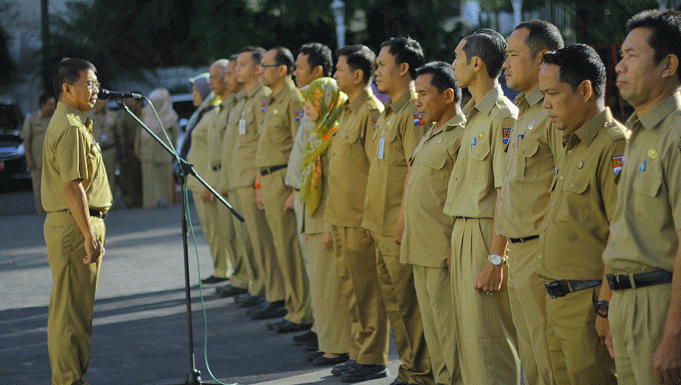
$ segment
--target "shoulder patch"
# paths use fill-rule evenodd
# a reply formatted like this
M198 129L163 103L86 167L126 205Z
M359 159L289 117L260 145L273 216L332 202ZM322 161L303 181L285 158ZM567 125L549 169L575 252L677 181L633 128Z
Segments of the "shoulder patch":
M296 122L300 122L301 121L304 114L304 111L300 110L296 110L295 113L295 118Z
M264 113L267 111L268 106L269 106L267 102L263 102L261 106L261 112Z
M616 156L612 158L613 170L615 176L616 176L621 172L624 161L624 160L623 156Z
M424 123L422 116L417 112L415 113L413 113L413 119L414 125L423 125Z
M507 145L510 139L512 128L508 128L504 127L503 130L503 143Z
M375 131L377 129L378 125L378 118L374 118L376 119L373 119L373 130Z

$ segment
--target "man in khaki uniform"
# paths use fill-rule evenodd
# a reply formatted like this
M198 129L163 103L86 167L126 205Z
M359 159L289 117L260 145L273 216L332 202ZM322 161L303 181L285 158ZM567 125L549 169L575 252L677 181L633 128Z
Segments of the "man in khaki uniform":
M619 384L675 384L681 382L681 341L678 332L681 328L681 253L681 99L679 92L679 61L681 57L681 12L674 10L652 10L635 15L627 24L628 34L622 46L622 59L616 67L618 88L621 96L632 105L635 111L625 124L632 131L626 145L618 190L618 199L610 229L610 239L603 255L605 266L612 274L607 277L609 285L614 291L610 305L609 323ZM605 303L601 303L601 314L608 316ZM598 332L607 341L607 330ZM601 294L600 300L609 299Z
M233 156L241 117L243 111L245 91L242 84L237 81L235 72L236 62L238 55L231 55L229 64L226 69L224 79L234 99L234 104L230 111L220 151L221 162L222 166L220 172L217 188L233 206L238 212L242 211L238 201L236 191L231 182ZM252 298L264 295L264 284L259 278L254 267L255 263L253 251L247 229L246 224L239 221L226 206L219 204L218 209L223 229L231 228L235 230L236 253L232 262L233 271L230 280L230 285L233 293L240 295L250 293Z
M118 121L116 112L112 111L107 108L107 101L98 99L93 109L86 114L93 122L93 136L100 146L112 194L115 198L115 177L116 163L118 156L118 147L119 141L117 123Z
M54 86L59 102L47 130L43 147L42 200L47 215L44 226L44 233L49 263L52 271L53 285L50 301L47 326L49 359L52 373L52 384L83 384L82 377L88 369L94 300L104 247L105 226L104 218L112 203L112 197L100 149L92 134L92 121L84 115L95 106L99 84L97 80L95 67L83 59L65 58L58 65L54 74Z
M457 46L453 66L459 86L468 88L473 99L462 109L467 118L458 156L450 176L444 213L455 217L451 241L451 280L457 338L457 348L462 379L464 384L520 384L520 363L505 282L506 269L503 256L507 240L494 232L499 192L503 179L505 148L503 132L514 127L518 109L504 96L497 79L504 60L505 40L497 31L481 29L469 33Z
M539 227L548 208L549 195L548 190L553 177L557 159L562 150L560 134L553 130L547 112L542 106L543 96L538 87L538 74L541 67L543 53L563 47L563 41L557 28L546 21L534 20L519 24L510 36L506 50L506 59L503 66L507 86L521 92L514 101L520 113L514 127L504 132L504 141L508 148L505 163L504 179L499 200L499 221L496 232L508 239L508 277L507 288L522 361L524 378L528 384L545 385L554 384L546 337L546 313L544 280L537 276Z
M56 100L53 95L43 94L39 99L40 110L29 116L24 123L21 134L23 140L27 166L31 169L32 181L32 187L34 195L34 199L37 213L41 214L45 214L40 197L40 186L42 166L42 155L43 143L47 127L56 107Z
M377 120L384 107L374 95L370 86L374 73L376 55L366 46L356 45L342 48L337 51L338 61L334 75L340 90L348 95L336 134L328 151L330 161L328 183L329 188L324 219L332 225L333 244L339 276L340 292L347 302L351 320L349 361L331 369L334 375L341 376L344 381L358 381L384 377L388 374L386 367L388 355L388 324L376 271L374 241L361 226L364 212L363 202L365 194L372 148L372 139Z
M258 170L255 164L255 160L260 134L259 129L265 108L264 99L270 95L271 90L263 85L259 78L262 71L261 61L266 51L259 47L245 47L237 58L236 72L237 80L244 85L244 105L238 124L238 134L232 159L230 183L236 190L242 214L245 218L256 262L257 275L263 280L265 288L265 300L260 306L249 308L249 315L257 319L280 317L287 313L283 306L285 295L283 277L277 261L273 239L262 208L257 205L255 192L261 187L255 184L255 176Z
M221 145L227 123L229 112L235 102L224 80L224 74L229 63L228 59L220 59L212 64L209 69L209 85L214 94L221 98L221 104L209 114L212 114L207 133L207 168L198 172L208 184L215 187L218 183L221 167ZM206 223L202 222L202 228L207 239L213 260L214 268L212 275L202 280L204 284L220 283L227 280L231 274L231 263L236 254L235 243L236 234L233 227L221 227L218 209L218 202L210 191L205 186L200 194Z
M284 184L285 173L293 142L303 113L302 106L302 97L292 81L291 76L294 61L291 53L286 48L278 47L268 51L262 60L263 80L272 90L272 94L265 99L267 104L259 139L255 162L259 169L256 175L256 183L260 183L262 187L260 198L265 208L265 214L273 237L280 269L284 278L286 298L285 306L288 313L285 318L288 324L276 323L267 326L271 328L275 325L284 332L293 332L309 330L313 321L310 301L308 277L305 271L296 234L296 221L295 214L291 209L285 210L285 203L293 190Z
M562 135L565 146L551 189L550 207L541 228L539 243L539 276L546 281L547 333L555 384L615 384L614 363L596 332L595 323L594 301L606 287L600 288L603 278L603 265L601 257L609 235L609 225L613 215L617 198L617 186L624 152L626 128L614 119L604 100L606 77L605 67L594 49L585 45L573 45L544 55L544 64L539 75L540 89L545 94L544 104L555 127ZM602 317L599 321L607 323Z
M423 326L417 302L412 268L399 263L400 245L404 224L402 200L409 168L408 162L424 133L424 123L416 111L414 83L416 69L425 63L420 43L410 38L393 38L383 43L377 59L376 82L379 91L389 96L390 100L379 118L373 136L374 147L371 153L370 166L364 204L364 217L362 226L369 230L376 243L376 261L378 281L380 285L384 304L402 364L394 384L432 384L433 380L430 359L423 334Z
M292 196L287 199L286 208L290 208L292 199L293 208L296 215L299 243L301 252L310 284L310 298L313 314L318 315L316 298L317 292L313 287L314 269L320 258L331 255L331 242L330 226L323 221L324 208L320 207L313 217L309 215L301 198L300 190L302 185L301 171L307 146L307 139L310 133L315 127L315 123L309 120L307 114L304 113L290 154L286 173L285 184L293 188ZM320 43L308 43L301 47L295 61L293 75L297 87L301 89L317 79L323 77L329 77L333 66L331 50L326 46ZM294 337L294 342L307 344L313 347L317 341L317 323L314 323L311 329L304 334ZM324 247L308 250L308 243L317 243L317 236L325 238ZM326 301L326 307L336 306L335 300L330 302L323 299L320 301ZM331 275L336 273L325 270ZM332 281L327 284L335 286ZM309 240L311 234L313 239Z
M136 139L142 129L139 123L125 111L121 110L117 119L120 156L119 161L120 170L119 181L122 202L125 208L137 208L142 206L141 164L135 153L134 147ZM141 117L143 103L143 99L128 98L123 101L128 107L137 117Z
M450 274L446 263L450 252L450 240L454 219L442 212L447 193L447 183L460 146L465 118L459 106L462 91L457 87L452 66L443 62L431 62L417 70L415 84L417 97L416 104L419 113L425 123L431 125L413 154L404 201L405 229L401 247L400 263L412 265L417 298L423 322L424 334L430 355L435 384L460 384L461 380L456 349L455 319L452 302L444 299L451 298Z

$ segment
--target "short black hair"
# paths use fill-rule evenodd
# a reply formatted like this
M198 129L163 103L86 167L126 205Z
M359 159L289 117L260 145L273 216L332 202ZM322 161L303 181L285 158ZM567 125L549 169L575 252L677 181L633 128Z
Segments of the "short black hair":
M53 87L58 99L61 96L63 83L74 84L80 77L82 71L91 70L96 73L96 67L91 63L83 59L75 58L63 58L56 67L53 77Z
M228 57L228 60L231 62L237 63L236 62L238 58L239 54L233 54Z
M332 53L329 47L320 43L314 42L312 43L305 44L299 49L298 55L308 55L307 61L311 69L313 69L318 66L322 67L324 77L329 77L332 75L333 61Z
M499 32L486 28L481 28L472 31L463 37L464 43L462 48L466 55L468 64L473 57L479 57L484 63L487 69L489 78L495 79L500 75L505 58L505 52L507 44L505 39Z
M425 64L424 54L421 45L415 40L409 37L394 37L381 44L381 49L385 47L389 47L388 51L395 59L395 64L407 63L409 66L409 72L413 80L416 78L416 69Z
M525 43L530 49L531 58L534 59L539 52L543 50L553 51L564 47L564 42L559 30L554 24L543 20L532 20L530 21L522 22L515 27L514 30L527 29L529 33L525 41Z
M39 106L41 107L47 103L51 98L54 98L54 95L46 93L44 94L42 94L39 99Z
M240 50L239 54L246 52L250 52L252 56L252 60L255 65L260 65L262 59L265 55L266 54L266 50L264 48L255 46L246 46Z
M363 80L365 84L370 83L373 78L376 67L375 60L376 62L376 54L366 46L361 44L357 45L346 46L335 51L337 57L345 56L347 64L353 71L360 69L363 73Z
M655 50L654 59L655 64L659 64L664 58L670 54L675 55L681 62L681 12L674 9L655 9L642 12L632 17L627 23L627 33L637 28L646 28L652 31L647 43ZM681 78L681 64L677 70L677 76Z
M568 83L574 92L584 80L590 80L597 99L604 98L606 79L606 69L600 57L593 47L582 44L574 44L555 51L549 52L544 55L544 63L559 66L559 78L561 82Z
M294 59L292 54L289 49L281 46L278 46L271 49L275 51L274 61L276 65L281 66L281 65L286 66L287 74L292 74L294 67Z
M441 61L432 61L417 69L416 74L417 77L424 75L431 74L432 76L430 83L433 86L441 93L450 88L454 91L454 100L457 104L461 99L461 90L457 84L453 67L448 63Z

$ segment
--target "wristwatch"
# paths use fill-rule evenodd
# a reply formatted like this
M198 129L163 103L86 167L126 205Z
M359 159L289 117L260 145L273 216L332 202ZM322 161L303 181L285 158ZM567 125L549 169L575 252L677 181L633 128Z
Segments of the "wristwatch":
M488 261L494 265L495 266L499 266L505 263L506 263L506 258L505 258L498 254L493 254L488 256Z
M599 301L594 304L596 313L599 316L603 318L607 318L608 316L609 306L609 302L604 300L600 300L602 301Z

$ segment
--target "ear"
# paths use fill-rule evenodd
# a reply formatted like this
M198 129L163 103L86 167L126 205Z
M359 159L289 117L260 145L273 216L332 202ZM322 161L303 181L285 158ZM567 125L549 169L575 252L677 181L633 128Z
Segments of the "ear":
M409 75L409 64L405 62L399 65L400 69L400 75L403 76Z
M537 57L535 57L535 60L538 59L541 65L543 62L543 56L550 50L545 49L537 53Z
M673 54L669 54L663 60L664 68L662 73L663 77L670 77L676 75L678 69L679 63L679 58Z
M353 71L353 83L355 84L359 84L363 82L364 78L363 70L359 69L357 69Z
M593 96L593 86L591 81L589 80L585 80L577 87L577 91L585 102Z
M324 76L323 67L320 65L317 66L313 68L312 73L315 78L319 78Z
M451 88L449 88L444 91L444 95L446 102L451 104L452 103L454 102L455 94L454 90Z
M67 95L71 94L72 86L72 85L66 82L62 83L62 95Z

